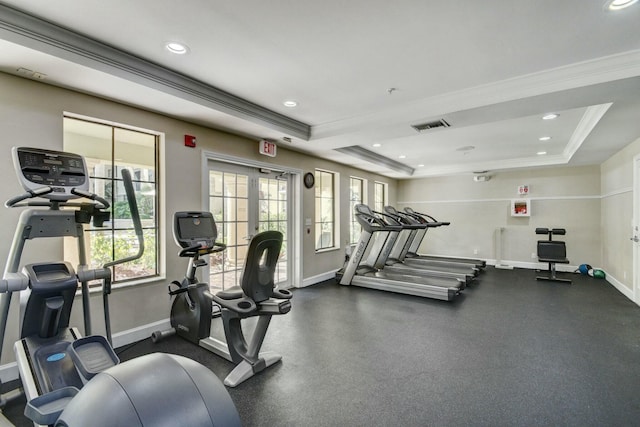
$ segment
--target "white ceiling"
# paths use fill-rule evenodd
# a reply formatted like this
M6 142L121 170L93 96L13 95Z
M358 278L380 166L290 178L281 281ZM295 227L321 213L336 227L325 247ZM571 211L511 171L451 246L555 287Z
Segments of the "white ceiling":
M640 2L620 12L607 11L604 0L472 0L448 2L398 0L298 1L143 0L77 1L0 0L0 70L15 74L20 67L46 74L45 82L83 91L258 139L271 138L280 145L397 178L411 176L334 150L356 145L416 169L411 177L564 164L578 165L599 163L640 136ZM30 31L18 31L9 23L15 16L14 8L225 92L308 125L310 136L288 131L286 127L217 104L143 72L113 66L104 56L80 55L70 47L74 41L39 20L29 20ZM445 118L451 127L417 133L411 125ZM166 41L181 41L190 47L189 53L178 57L163 48ZM555 121L541 121L541 116L549 111L561 114ZM289 110L281 103L288 98L298 101L298 107ZM540 136L552 136L551 141L539 142Z

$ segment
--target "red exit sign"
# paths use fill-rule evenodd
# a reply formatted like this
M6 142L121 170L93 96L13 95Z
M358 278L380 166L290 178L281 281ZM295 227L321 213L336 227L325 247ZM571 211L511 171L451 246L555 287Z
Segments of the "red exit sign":
M261 140L259 143L259 150L260 154L261 154L272 157L276 157L276 151L277 147L275 143L265 140Z

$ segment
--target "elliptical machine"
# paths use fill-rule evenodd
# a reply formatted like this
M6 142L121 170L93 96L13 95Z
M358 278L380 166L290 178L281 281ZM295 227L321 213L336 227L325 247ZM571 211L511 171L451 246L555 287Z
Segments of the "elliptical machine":
M89 176L84 158L75 154L32 148L14 148L12 154L18 177L26 192L5 202L7 207L38 207L22 211L9 254L4 274L0 282L0 344L4 341L11 299L14 292L20 292L20 339L13 347L27 401L25 413L36 425L75 426L151 426L183 423L187 425L212 426L216 423L240 425L239 417L231 398L215 375L203 366L183 357L159 353L147 355L120 364L111 344L108 295L111 291L111 267L140 257L144 250L141 225L129 172L123 169L123 181L139 246L138 254L91 269L87 265L83 226L93 218L94 225L99 226L109 218L109 202L97 195L89 192ZM76 272L68 262L48 262L25 265L18 271L26 241L45 237L72 237L77 239L80 264ZM92 280L102 280L107 338L91 334L88 283ZM69 327L70 313L79 281L82 286L83 311L86 337L82 337L78 329ZM158 407L157 401L170 401L190 409L178 412L166 407ZM70 201L82 198L90 200L84 203ZM160 378L157 370L165 371Z
M230 361L237 365L225 379L223 384L234 387L259 372L281 360L281 356L271 352L260 352L272 315L286 314L291 310L291 291L277 289L274 284L274 274L283 239L282 233L275 231L265 231L254 236L250 243L241 279L241 286L212 294L207 283L199 282L196 276L197 268L208 265L201 256L223 251L227 247L217 241L217 229L212 213L199 212L175 212L173 224L174 240L182 248L178 256L189 258L186 275L182 282L173 281L169 287L169 295L173 297L170 320L172 328L164 331L157 331L152 334L152 341L156 342L173 335L177 335ZM216 313L215 306L220 308L226 341L211 337L212 313ZM245 338L241 321L250 317L259 317L256 326L249 340Z

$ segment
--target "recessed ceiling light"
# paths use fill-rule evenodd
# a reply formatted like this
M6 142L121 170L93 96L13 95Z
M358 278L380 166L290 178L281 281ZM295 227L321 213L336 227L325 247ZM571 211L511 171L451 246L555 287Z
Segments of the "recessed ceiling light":
M609 10L620 10L630 6L637 2L639 0L614 0L609 2L608 7Z
M399 155L399 159L405 159L406 157L406 155Z
M379 143L375 143L371 145L374 146L372 147L378 148L382 146L383 145Z
M293 100L285 100L283 103L284 106L289 108L293 108L297 106L298 105L297 101Z
M540 151L535 154L539 155L545 155L548 153L545 151Z
M539 141L548 141L552 139L550 136L543 136L545 137L541 137L540 136Z
M422 168L422 167L426 166L423 164L419 164L418 167Z
M189 50L187 46L181 43L175 42L167 42L165 46L168 51L175 54L186 54Z
M557 118L558 116L559 118L559 114L551 113L549 114L547 114L542 117L543 120L552 120Z

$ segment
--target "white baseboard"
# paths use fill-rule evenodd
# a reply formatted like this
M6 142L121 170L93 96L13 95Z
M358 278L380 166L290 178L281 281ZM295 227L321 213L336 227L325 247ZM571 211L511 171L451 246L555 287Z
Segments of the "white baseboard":
M501 260L501 265L505 265L510 266L516 268L521 268L539 270L548 270L548 263L529 262L506 260ZM556 264L556 270L560 272L575 272L578 268L578 266L571 265L567 264ZM487 259L486 261L487 265L496 266L496 259Z
M115 348L131 344L150 337L153 332L170 328L170 319L166 319L117 333L113 335L113 343ZM16 362L12 362L0 366L0 379L3 383L18 379L19 375L18 367Z
M318 283L334 278L336 273L339 269L335 269L324 273L307 278L304 278L300 287L305 287Z
M629 288L613 276L609 274L605 271L605 280L630 300L640 306L640 302L636 302L634 299L634 295L633 290ZM515 261L502 261L501 263L511 266L521 268L546 270L548 268L547 264L537 263L531 263ZM563 264L556 264L557 271L566 272L575 272L578 268L578 266L574 266ZM486 260L487 265L495 265L495 260Z
M633 290L627 287L621 282L614 277L608 274L606 274L606 281L608 282L620 292L633 302L634 300Z
M170 319L168 318L162 320L124 331L114 334L112 338L114 347L116 348L136 342L150 337L153 332L165 330L171 328Z

